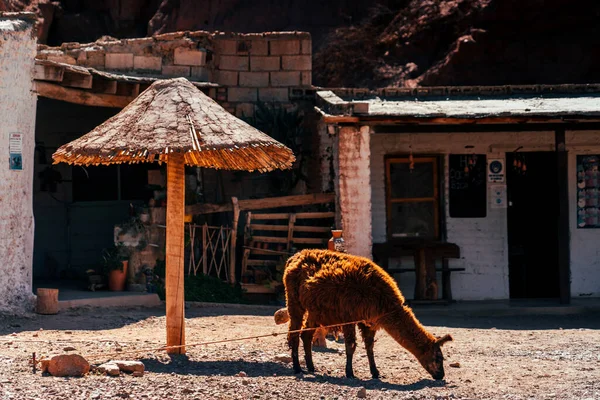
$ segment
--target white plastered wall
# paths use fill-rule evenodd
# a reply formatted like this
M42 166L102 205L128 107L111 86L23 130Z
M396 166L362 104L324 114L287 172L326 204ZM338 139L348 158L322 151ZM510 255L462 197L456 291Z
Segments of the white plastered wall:
M506 153L522 146L521 151L552 151L554 144L554 132L496 132L486 133L371 134L372 236L375 243L386 242L386 216L384 155L394 153L433 153L442 155L444 167L445 205L445 214L448 215L448 154L485 154L490 158L504 158ZM450 267L463 267L465 271L452 273L452 288L454 300L469 300L509 299L508 276L507 209L494 209L489 207L489 187L488 183L488 210L486 218L446 218L447 241L458 244L461 251L461 259L450 260ZM569 154L569 191L571 239L571 293L573 297L589 296L600 297L600 229L576 229L576 178L575 171L576 155L588 153L600 154L600 132L579 131L567 133L566 137ZM414 290L414 277L407 273L396 275L401 288L407 297L412 298ZM403 266L413 261L409 259L401 259Z
M34 60L36 53L36 39L31 22L12 17L4 18L0 12L0 244L0 274L1 278L0 291L0 312L9 312L29 309L33 304L34 297L32 293L32 264L34 227L32 206L34 141L34 130L36 114L36 94L32 91ZM10 133L23 133L22 152L22 170L9 170L9 137Z

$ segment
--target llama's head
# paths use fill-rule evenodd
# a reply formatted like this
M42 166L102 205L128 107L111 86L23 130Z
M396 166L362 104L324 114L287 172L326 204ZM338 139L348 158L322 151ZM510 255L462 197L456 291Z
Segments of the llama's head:
M448 334L440 338L437 338L424 352L418 359L421 364L431 375L434 379L439 380L443 379L445 374L443 364L444 358L440 347L447 342L453 340L451 336Z

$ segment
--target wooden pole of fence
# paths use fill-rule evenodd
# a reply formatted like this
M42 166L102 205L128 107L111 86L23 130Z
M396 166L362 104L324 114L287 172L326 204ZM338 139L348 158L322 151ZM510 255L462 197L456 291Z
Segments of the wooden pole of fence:
M181 346L185 344L184 297L184 224L185 196L184 157L183 153L168 153L167 166L167 210L166 223L167 227L166 238L166 294L166 308L167 346ZM185 354L185 347L167 348L167 353L176 354Z
M202 260L203 266L203 274L206 275L208 274L207 257L208 259L208 246L207 242L208 234L208 225L205 223L202 227L202 231L203 243L202 248L203 256Z
M235 284L236 280L235 276L236 256L236 251L237 233L239 218L240 210L237 197L232 197L233 215L233 225L231 233L230 267L229 271L230 279L230 284Z

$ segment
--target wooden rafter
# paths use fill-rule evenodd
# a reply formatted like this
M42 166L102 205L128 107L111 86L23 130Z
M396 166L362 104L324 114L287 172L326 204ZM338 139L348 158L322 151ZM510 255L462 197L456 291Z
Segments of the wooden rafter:
M93 106L123 108L154 82L161 78L132 76L116 74L85 67L46 60L35 59L34 78L37 92L39 96L72 103ZM197 87L203 89L218 87L216 84L204 82L191 82Z

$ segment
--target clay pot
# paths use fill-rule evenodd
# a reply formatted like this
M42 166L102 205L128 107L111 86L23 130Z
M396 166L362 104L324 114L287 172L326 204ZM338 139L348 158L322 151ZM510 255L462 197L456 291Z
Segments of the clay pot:
M110 291L123 291L125 288L127 274L128 260L122 261L123 265L123 271L116 269L109 272L108 286Z

